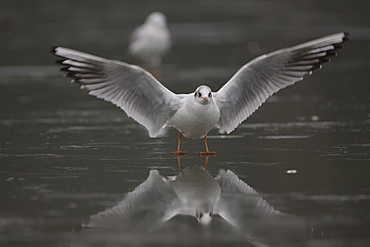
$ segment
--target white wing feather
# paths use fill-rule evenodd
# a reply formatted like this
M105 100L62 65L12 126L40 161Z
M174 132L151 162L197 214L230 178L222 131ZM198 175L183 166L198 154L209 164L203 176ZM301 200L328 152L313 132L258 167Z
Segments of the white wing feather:
M135 120L147 128L151 137L156 137L161 128L165 127L167 121L177 110L180 107L181 95L176 95L165 87L148 72L139 67L118 61L103 58L63 47L55 47L53 53L65 59L57 61L66 66L60 70L68 72L66 75L72 77L74 82L81 84L81 88L88 90L89 94L110 102L119 107Z

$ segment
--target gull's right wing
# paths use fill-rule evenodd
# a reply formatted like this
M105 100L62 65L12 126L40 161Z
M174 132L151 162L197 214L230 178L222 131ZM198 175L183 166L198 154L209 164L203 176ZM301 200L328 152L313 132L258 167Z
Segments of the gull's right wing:
M56 55L64 59L57 61L64 66L61 70L66 72L66 76L72 77L74 82L80 84L82 89L86 89L92 95L110 102L119 107L129 116L147 128L151 137L156 137L161 129L166 126L166 122L176 111L180 106L182 96L175 94L165 87L148 72L137 66L114 60L107 59L78 51L62 47L56 47L52 50Z

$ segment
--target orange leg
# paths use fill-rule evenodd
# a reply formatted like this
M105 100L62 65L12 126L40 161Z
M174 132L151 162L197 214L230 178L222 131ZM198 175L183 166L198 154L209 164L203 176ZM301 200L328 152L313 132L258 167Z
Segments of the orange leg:
M206 158L205 162L203 166L206 172L208 169L208 165L209 155L207 155Z
M182 136L181 132L179 132L178 139L178 146L176 151L172 152L173 155L184 155L188 153L187 151L182 151L180 150L181 144Z
M180 174L182 171L181 156L182 155L175 155L177 156L178 164L178 168Z
M208 147L207 138L205 135L203 139L205 145L206 151L204 152L200 152L200 155L205 155L207 156L212 155L216 155L216 152L213 152L209 151Z

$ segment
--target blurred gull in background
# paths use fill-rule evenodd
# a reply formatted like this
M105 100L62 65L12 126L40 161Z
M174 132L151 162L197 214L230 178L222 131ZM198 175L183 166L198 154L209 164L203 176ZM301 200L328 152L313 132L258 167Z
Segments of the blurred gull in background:
M161 68L162 58L169 50L171 46L171 40L170 33L167 27L167 21L165 15L159 12L152 12L146 19L143 25L136 28L133 32L130 38L129 52L143 67L147 69L157 78L161 78Z

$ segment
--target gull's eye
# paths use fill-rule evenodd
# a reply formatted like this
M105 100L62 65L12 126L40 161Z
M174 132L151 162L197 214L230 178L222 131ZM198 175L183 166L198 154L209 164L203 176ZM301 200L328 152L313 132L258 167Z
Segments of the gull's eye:
M202 218L203 217L203 213L200 213L199 216L199 218Z
M210 217L213 217L213 213L211 212L209 213Z
M195 92L194 95L195 98L197 96L197 92Z
M211 97L211 91L208 95L208 97Z
M202 94L199 92L198 91L198 96L201 97L202 97Z

